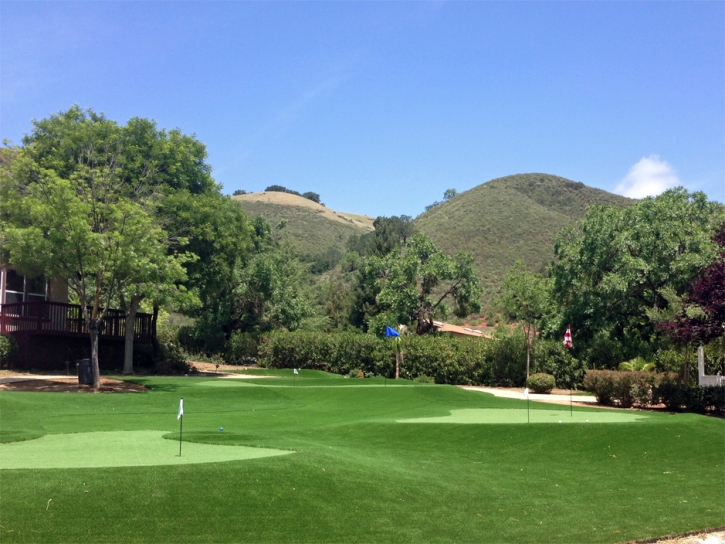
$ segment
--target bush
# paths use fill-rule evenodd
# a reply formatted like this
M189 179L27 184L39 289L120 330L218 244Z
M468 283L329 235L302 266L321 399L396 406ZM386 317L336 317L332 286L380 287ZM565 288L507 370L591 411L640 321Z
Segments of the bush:
M614 371L588 370L583 384L586 391L594 393L599 403L606 405L614 405L615 401L623 408L629 408L636 404L642 407L657 403L656 388L660 375L646 371Z
M0 335L0 369L6 369L13 365L16 362L18 354L18 348L17 343L14 337L10 335Z
M223 357L226 363L234 365L252 364L256 363L258 356L259 340L259 336L251 333L243 333L235 330L228 342Z
M573 357L569 351L564 347L562 342L551 340L539 340L534 345L533 356L533 372L550 374L553 376L558 387L570 389L578 388L582 384L586 370L584 363L580 360Z
M414 380L415 382L429 384L435 384L435 380L431 377L426 375L418 375Z
M537 373L530 376L526 382L527 387L531 389L535 393L540 393L547 394L551 392L556 385L555 379L552 375L544 373Z
M412 336L404 337L402 343L404 356L400 370L400 376L409 380L425 375L440 384L475 384L509 386L522 386L525 380L525 352L523 348L523 335L511 335L507 333L492 340L457 338L446 335ZM366 375L393 377L395 370L395 341L366 334L347 332L326 333L309 331L275 332L262 337L259 347L259 365L273 368L309 368L347 375L353 369L361 369Z
M588 370L583 381L583 386L586 391L592 392L595 396L599 404L610 406L614 404L613 399L615 392L615 379L616 373L612 371L594 370Z
M679 411L685 403L685 389L684 385L677 374L668 372L661 374L655 389L653 403L663 403L670 410L675 411Z

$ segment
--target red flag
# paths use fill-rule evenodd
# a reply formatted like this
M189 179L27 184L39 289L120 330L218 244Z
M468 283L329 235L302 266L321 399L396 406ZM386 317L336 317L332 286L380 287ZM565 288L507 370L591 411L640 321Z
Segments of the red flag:
M566 349L571 349L573 345L571 332L570 328L570 324L566 330L566 332L564 338L563 343Z

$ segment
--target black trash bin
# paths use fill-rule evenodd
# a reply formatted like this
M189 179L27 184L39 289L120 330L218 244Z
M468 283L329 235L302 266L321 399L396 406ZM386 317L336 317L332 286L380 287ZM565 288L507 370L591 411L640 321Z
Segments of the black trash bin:
M91 359L82 359L76 361L77 370L78 376L78 383L81 384L92 385L93 381L91 365Z

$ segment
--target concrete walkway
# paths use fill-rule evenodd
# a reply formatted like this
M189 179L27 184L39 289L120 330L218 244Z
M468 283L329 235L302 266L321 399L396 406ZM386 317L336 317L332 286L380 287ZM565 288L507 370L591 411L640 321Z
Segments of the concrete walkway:
M521 399L523 393L523 389L519 390L502 389L480 386L458 386L464 389L479 391L492 394L498 397L517 399ZM540 394L530 393L529 398L533 401L554 403L558 404L570 402L570 396L559 394ZM596 404L596 397L587 395L575 395L571 397L572 401L577 403Z

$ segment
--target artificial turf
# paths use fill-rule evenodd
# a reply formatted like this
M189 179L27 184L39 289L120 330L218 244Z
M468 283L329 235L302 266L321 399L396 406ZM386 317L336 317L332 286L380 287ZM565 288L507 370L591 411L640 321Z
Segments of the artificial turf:
M571 422L564 407L530 402L532 419L552 422L523 424L526 402L445 386L422 385L401 381L346 379L305 370L293 380L289 370L272 379L149 378L136 380L152 388L148 393L98 394L0 392L0 476L0 528L3 542L289 542L296 541L369 542L620 542L719 526L725 524L725 421L700 416L576 409ZM206 448L206 462L195 464L98 467L91 459L103 457L143 459L162 453L164 439L172 450L178 447L178 398L185 397L184 448ZM56 468L6 468L7 447L22 451L22 439L37 448L55 440ZM254 459L221 460L218 456L235 449L294 453ZM103 444L106 437L117 441L111 454ZM68 446L73 440L85 442L87 449ZM137 444L147 438L147 451L139 453Z

